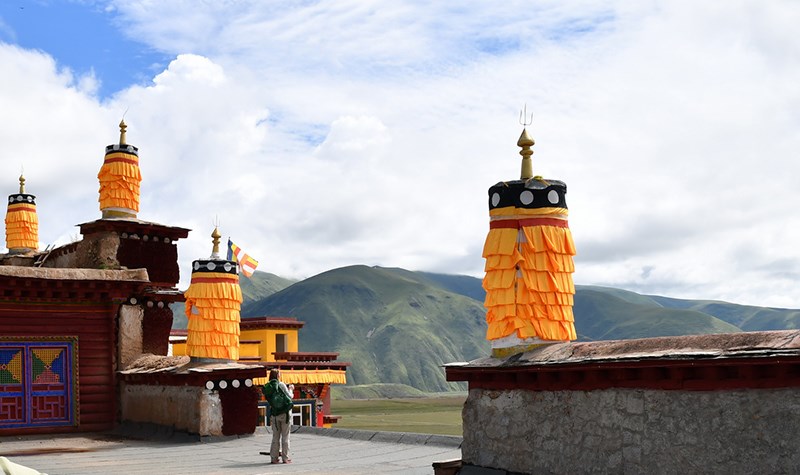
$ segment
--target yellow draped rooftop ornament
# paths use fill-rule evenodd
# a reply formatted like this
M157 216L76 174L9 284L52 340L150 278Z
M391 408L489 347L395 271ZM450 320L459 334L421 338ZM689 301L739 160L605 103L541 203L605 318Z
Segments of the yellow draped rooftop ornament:
M528 350L542 344L576 339L572 309L574 293L573 277L575 248L567 220L568 212L565 197L567 189L565 182L533 176L531 159L533 142L524 126L518 144L522 156L521 179L498 183L489 189L490 229L484 245L485 271L483 286L486 291L485 305L487 309L487 339L491 340L493 356L501 357Z
M239 357L240 311L242 296L236 262L219 258L219 240L221 236L216 226L212 234L213 250L210 258L195 260L192 265L192 273L190 286L184 293L186 301L185 310L188 319L187 352L190 357L197 359L216 359L237 361Z
M21 175L19 179L19 193L9 195L7 213L5 218L6 234L6 246L11 254L20 254L38 250L38 220L34 195L25 193L25 178Z
M139 165L138 148L126 142L126 125L123 119L119 124L120 130L120 137L119 144L107 145L105 153L104 162L98 174L100 184L99 193L100 210L104 219L113 218L136 218L139 209L141 176Z

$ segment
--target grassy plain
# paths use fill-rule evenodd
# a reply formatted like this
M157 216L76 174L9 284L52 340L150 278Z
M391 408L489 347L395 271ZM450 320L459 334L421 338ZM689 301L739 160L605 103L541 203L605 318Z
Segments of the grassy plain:
M462 424L461 411L467 395L457 396L418 398L385 399L339 400L332 401L332 412L343 417L334 427L339 428L448 435L462 436Z

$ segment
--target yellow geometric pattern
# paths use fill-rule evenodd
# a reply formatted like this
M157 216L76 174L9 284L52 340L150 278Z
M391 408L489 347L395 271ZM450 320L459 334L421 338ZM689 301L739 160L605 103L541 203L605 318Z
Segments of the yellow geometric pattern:
M48 365L52 365L53 361L64 351L62 348L33 348L32 350L33 354L37 356L44 364Z
M22 349L14 351L17 351L10 357L6 363L2 363L0 359L0 383L5 384L19 384L22 380ZM9 355L3 355L3 359L6 359Z

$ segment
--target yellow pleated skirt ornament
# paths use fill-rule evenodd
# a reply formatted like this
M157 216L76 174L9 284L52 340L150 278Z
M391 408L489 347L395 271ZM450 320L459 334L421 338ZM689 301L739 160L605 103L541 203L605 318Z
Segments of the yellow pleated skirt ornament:
M24 192L24 185L25 179L20 175L20 193L15 194L8 196L8 204L7 213L5 218L6 236L6 246L11 253L21 253L38 250L38 218L36 210L35 196Z
M242 296L236 262L221 260L194 260L190 287L183 293L186 299L185 309L188 320L187 352L190 357L239 360L240 310Z

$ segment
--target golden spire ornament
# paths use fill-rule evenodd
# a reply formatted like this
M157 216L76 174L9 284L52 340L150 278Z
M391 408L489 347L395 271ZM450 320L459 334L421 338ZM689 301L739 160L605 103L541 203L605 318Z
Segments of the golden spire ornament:
M533 154L533 150L530 149L535 143L533 139L529 136L526 128L524 128L516 144L523 149L518 153L522 156L521 173L520 180L527 180L533 177L533 172L531 155Z
M125 124L124 119L122 119L119 125L120 131L120 135L119 144L122 145L127 145L126 138L126 133L127 125Z
M120 131L119 144L107 145L103 164L98 174L98 179L100 183L99 194L99 203L103 219L116 218L136 218L139 208L141 175L139 165L138 148L126 143L126 132L127 126L123 120L119 123Z

